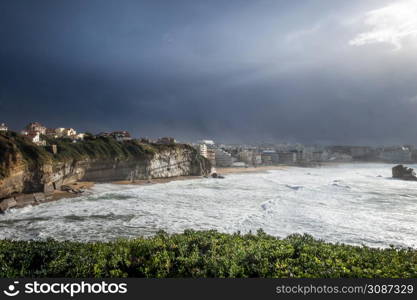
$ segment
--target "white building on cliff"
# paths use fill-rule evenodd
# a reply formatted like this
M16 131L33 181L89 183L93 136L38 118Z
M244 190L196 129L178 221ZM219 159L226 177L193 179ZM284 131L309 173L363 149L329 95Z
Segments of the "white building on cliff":
M7 132L8 130L8 128L6 124L4 123L0 123L0 132Z
M29 123L25 128L25 131L29 134L39 133L39 134L43 135L47 134L46 133L47 128L38 122L31 122L33 123Z

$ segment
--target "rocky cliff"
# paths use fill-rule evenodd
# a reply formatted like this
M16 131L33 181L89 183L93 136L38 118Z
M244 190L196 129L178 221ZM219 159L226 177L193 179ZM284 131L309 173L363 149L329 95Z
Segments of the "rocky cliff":
M57 145L57 153L53 153L49 147L39 147L27 141L21 136L15 133L0 134L0 211L16 206L22 206L33 203L45 201L54 190L59 190L61 186L79 181L109 182L114 181L173 177L178 176L197 176L209 174L211 167L209 161L197 153L191 146L183 144L162 145L154 144L142 144L136 141L118 142L112 138L91 138L81 142L73 143L68 140L55 140L49 142Z

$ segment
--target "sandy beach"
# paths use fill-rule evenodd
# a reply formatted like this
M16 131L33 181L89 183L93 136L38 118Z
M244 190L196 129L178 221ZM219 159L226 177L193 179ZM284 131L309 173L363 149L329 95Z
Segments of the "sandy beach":
M246 173L250 173L265 172L269 170L279 170L285 168L285 166L262 166L258 167L252 167L244 168L240 167L220 168L216 168L216 172L221 175L233 174ZM112 184L131 185L129 184L140 185L144 185L164 183L181 180L189 180L203 178L202 176L179 176L175 177L163 178L158 178L147 180L136 180L132 182L127 180L125 181L119 181L111 182Z
M131 181L127 180L123 181L119 181L111 182L112 184L129 185L147 185L154 184L165 183L173 181L185 180L189 180L202 178L202 176L175 176L177 177L161 178L157 178L146 180L137 180Z

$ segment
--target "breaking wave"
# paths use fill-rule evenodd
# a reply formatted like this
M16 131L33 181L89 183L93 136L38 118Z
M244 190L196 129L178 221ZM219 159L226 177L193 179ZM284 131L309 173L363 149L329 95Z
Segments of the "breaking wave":
M417 221L417 183L390 179L392 164L347 164L313 168L300 168L290 167L265 173L228 175L224 180L200 179L144 186L103 184L97 184L90 193L77 197L20 209L13 209L0 216L0 238L19 239L39 239L54 238L60 240L94 241L152 235L161 230L173 233L188 229L203 230L214 229L224 232L253 232L261 228L271 235L283 237L293 233L307 233L330 242L340 242L359 245L364 244L375 247L386 247L390 244L407 247L417 247Z

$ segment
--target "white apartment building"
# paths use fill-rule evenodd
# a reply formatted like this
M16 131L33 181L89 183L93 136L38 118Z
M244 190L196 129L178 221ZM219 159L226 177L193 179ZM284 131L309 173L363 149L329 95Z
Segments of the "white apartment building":
M221 167L229 167L231 166L233 162L231 154L227 152L222 149L215 149L215 156L216 166Z
M6 124L4 123L0 123L0 132L7 132L8 130L8 128Z

